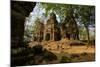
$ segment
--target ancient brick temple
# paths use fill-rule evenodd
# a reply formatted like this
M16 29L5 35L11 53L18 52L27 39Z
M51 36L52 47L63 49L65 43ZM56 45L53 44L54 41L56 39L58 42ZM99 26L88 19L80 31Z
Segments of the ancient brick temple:
M51 40L55 41L60 39L61 38L57 35L60 35L60 33L57 20L56 19L56 15L54 13L50 13L50 15L47 21L46 20L46 24L42 25L44 24L41 22L39 23L40 29L41 30L37 33L38 37L37 40L42 41L43 40L47 40L45 41Z
M71 16L67 16L64 21L64 22L59 25L61 26L58 26L59 24L56 18L56 16L53 12L51 13L50 14L46 22L46 24L45 24L41 22L39 22L39 32L36 33L37 37L36 36L36 40L40 41L44 41L42 40L47 41L52 40L53 41L57 41L62 39L60 38L64 39L63 38L73 39L77 39L77 35L75 34L79 34L77 32L77 28L76 30L77 26L75 23L75 22Z
M58 34L61 33L57 31L59 30L57 19L56 21L56 15L53 13L51 13L48 20L47 21L46 26L45 24L44 35L44 40L56 40L54 41L58 40Z

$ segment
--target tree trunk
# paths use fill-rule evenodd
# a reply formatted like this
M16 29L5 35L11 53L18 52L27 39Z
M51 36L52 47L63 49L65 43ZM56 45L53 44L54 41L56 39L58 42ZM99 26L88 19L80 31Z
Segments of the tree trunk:
M88 41L88 45L90 42L89 31L88 26L85 26L87 34Z
M76 31L77 29L76 34L76 39L79 40L80 40L79 37L79 30L77 26Z
M73 18L76 29L75 35L75 39L79 40L79 31L76 20L75 19L73 15L72 14L72 18Z

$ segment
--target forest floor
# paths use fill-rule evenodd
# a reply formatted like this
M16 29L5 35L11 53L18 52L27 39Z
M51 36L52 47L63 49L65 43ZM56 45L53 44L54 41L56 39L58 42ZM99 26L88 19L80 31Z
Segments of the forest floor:
M41 44L43 47L44 48L53 53L57 56L57 60L52 61L48 62L44 62L40 64L48 64L63 63L78 62L82 62L95 61L95 46L94 45L90 45L85 43L86 44L80 44L80 42L75 43L77 42L76 41L64 39L60 41L49 41L37 42L33 42L29 43L29 47L32 47L36 44ZM71 43L74 43L72 46Z

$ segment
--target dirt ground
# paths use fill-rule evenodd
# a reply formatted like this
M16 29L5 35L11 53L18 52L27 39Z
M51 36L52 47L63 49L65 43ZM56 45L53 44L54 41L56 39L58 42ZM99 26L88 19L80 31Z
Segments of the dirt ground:
M44 48L53 53L57 56L58 59L54 61L50 62L52 61L48 62L45 62L45 61L42 63L40 64L53 64L57 63L55 64L59 63L63 63L66 62L64 63L77 62L82 62L95 61L95 46L93 45L88 45L90 46L84 45L80 45L76 46L78 45L72 46L69 45L70 41L71 40L63 40L61 41L56 41L56 42L54 41L50 41L46 42L47 41L41 42L33 42L29 43L29 47L33 47L35 43L36 44L41 44L43 47ZM61 61L63 56L64 58L65 56L65 60L67 57L67 61L63 61L65 62Z

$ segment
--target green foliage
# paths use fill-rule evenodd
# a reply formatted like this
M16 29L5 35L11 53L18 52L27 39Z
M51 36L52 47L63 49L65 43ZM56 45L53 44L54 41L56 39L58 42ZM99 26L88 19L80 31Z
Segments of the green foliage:
M79 14L81 17L81 22L86 26L87 26L91 25L95 23L95 18L91 18L94 17L95 17L95 7L93 6L80 6L79 9Z
M79 27L79 32L80 30L79 37L80 35L80 40L87 40L87 36L86 29L83 27Z
M33 24L33 32L39 32L41 28L40 24L41 22L39 18L37 18Z
M46 11L45 15L46 13L46 17L50 11L52 11L56 13L58 16L59 14L60 20L64 18L66 11L65 13L66 9L67 8L63 8L67 5L63 4L65 5L61 4L48 3L50 4L46 3L48 4L45 3L42 3L43 7L43 9L44 7Z
M60 62L63 63L70 63L72 61L71 58L65 57L67 56L62 56L62 58Z

